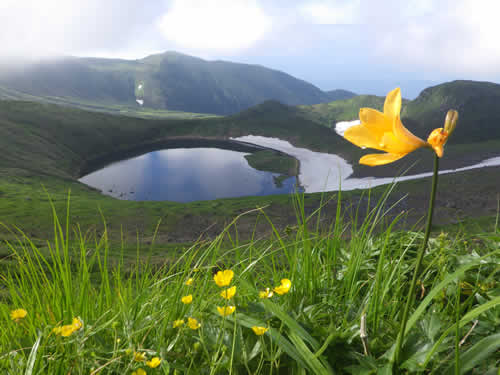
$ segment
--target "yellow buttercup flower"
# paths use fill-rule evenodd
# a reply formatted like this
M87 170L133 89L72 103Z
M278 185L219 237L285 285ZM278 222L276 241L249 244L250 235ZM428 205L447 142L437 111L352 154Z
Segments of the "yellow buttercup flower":
M27 314L27 312L25 309L21 308L13 310L10 313L11 319L15 321L19 321L21 319L25 318Z
M64 336L62 337L67 337L71 335L83 327L83 323L80 318L76 317L72 319L72 324L54 327L52 330L53 334Z
M231 287L221 292L220 295L224 298L229 300L229 299L233 298L236 292L236 286Z
M184 326L185 321L182 319L178 319L180 320L175 320L173 323L173 328L178 328L182 326L183 324Z
M268 329L267 327L257 326L250 327L256 335L260 336L264 334Z
M134 352L134 361L138 362L142 362L146 360L146 353L144 352Z
M369 154L362 157L358 163L371 166L382 165L393 162L422 147L433 148L438 156L442 156L442 149L451 131L439 129L434 130L427 143L413 134L405 128L400 119L401 101L401 96L400 89L397 88L389 92L385 100L383 113L370 108L361 108L359 114L361 124L350 127L344 133L345 138L356 145L363 148L371 148L387 152L380 154ZM450 115L448 129L454 128L458 115L456 111L452 111L454 115Z
M264 290L259 292L259 298L264 299L266 299L271 298L274 294L272 290L269 289L271 288L267 288Z
M225 270L223 271L218 271L214 278L215 283L220 287L227 286L231 283L231 281L234 276L234 272L231 270Z
M185 285L190 286L192 285L194 280L192 279L194 278L188 278L185 283Z
M284 294L288 293L291 287L291 281L288 279L282 279L281 281L281 285L277 287L274 288L274 292L280 295L284 295Z
M186 296L185 296L181 298L182 303L187 304L188 304L192 303L192 299L193 299L191 294Z
M147 375L146 371L141 368L140 368L135 371L133 371L131 375Z
M193 318L188 318L188 327L193 330L196 330L200 328L201 326L197 319Z
M83 325L83 322L79 319L81 318L75 317L72 321L72 325L75 331L81 329Z
M155 368L159 366L160 365L162 360L158 357L153 357L150 361L146 361L146 365L151 368Z
M236 308L235 306L231 306L219 307L217 305L217 309L220 315L224 317L229 315L233 313L234 312Z

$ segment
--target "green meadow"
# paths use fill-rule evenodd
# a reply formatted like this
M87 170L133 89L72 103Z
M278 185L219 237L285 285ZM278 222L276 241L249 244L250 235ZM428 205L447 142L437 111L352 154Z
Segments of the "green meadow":
M339 153L352 162L361 154L328 128L327 108L288 107L271 101L228 118L185 116L152 119L124 117L43 103L0 101L0 313L0 369L11 374L212 374L497 374L499 369L500 327L500 238L498 189L500 177L494 167L440 176L431 237L418 274L416 293L410 297L410 310L400 357L394 355L404 305L407 301L417 252L424 238L422 231L430 187L429 178L378 187L373 190L226 199L188 203L119 201L77 182L82 174L114 160L186 141L217 142L248 134L280 137L300 147ZM293 176L297 171L296 160L268 151L258 151L247 158L252 166ZM475 143L450 143L443 159L459 160L469 153L488 155L496 150L499 142L477 138ZM417 153L407 163L429 164L427 157ZM226 269L235 275L221 284L216 274ZM364 176L364 167L355 167L355 174ZM345 108L358 106L349 98ZM403 174L407 166L402 164L395 167Z

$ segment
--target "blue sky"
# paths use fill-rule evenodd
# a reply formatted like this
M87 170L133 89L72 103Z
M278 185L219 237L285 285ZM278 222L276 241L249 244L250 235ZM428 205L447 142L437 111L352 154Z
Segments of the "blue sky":
M281 70L312 83L323 89L346 88L357 92L383 95L395 86L402 86L403 97L414 97L420 89L435 83L456 79L468 79L500 82L500 45L497 40L500 33L500 0L408 0L404 1L350 0L61 0L0 0L0 21L2 25L0 58L14 56L34 57L60 55L142 58L150 54L173 50L212 60L218 59L262 65Z

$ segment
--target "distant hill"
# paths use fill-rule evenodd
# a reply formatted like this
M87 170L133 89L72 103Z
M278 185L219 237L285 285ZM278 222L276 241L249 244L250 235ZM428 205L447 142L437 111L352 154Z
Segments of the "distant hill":
M334 90L326 91L326 93L331 101L349 99L356 96L357 94L353 92L346 90L340 89L336 89Z
M467 143L500 139L500 85L496 83L458 80L427 88L414 100L407 103L402 110L402 117L405 124L421 137L426 137L431 129L443 126L446 113L450 109L456 109L459 113L459 121L453 137L453 143Z
M290 105L322 103L354 95L341 89L326 93L311 84L282 72L257 65L242 64L223 61L210 61L174 52L167 52L136 60L130 60L68 57L41 61L10 69L3 68L0 74L0 85L24 94L41 97L72 98L64 100L68 104L73 104L79 100L97 102L101 105L118 105L139 106L136 100L141 101L144 107L156 109L227 115L236 113L270 99Z
M403 99L401 118L406 127L422 138L426 139L432 129L443 126L446 114L449 109L456 109L459 113L459 119L458 126L453 136L453 143L466 143L477 142L495 139L500 139L500 85L488 82L468 81L454 81L427 88L415 99L410 101ZM336 122L354 120L359 118L359 109L363 107L373 108L382 111L385 98L381 96L359 95L350 99L299 107L304 117L328 127L334 128Z
M338 100L327 103L318 104L309 106L298 106L302 111L304 116L312 120L334 129L336 122L354 120L359 117L359 109L363 107L368 107L382 110L385 98L371 95L360 95L344 100Z

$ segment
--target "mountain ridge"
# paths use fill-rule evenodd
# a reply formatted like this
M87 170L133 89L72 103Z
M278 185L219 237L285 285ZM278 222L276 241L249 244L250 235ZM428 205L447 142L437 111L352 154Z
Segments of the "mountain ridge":
M31 95L43 97L60 97L87 100L99 100L114 105L118 104L137 105L139 99L146 108L226 115L234 114L267 100L274 99L289 105L310 104L328 102L336 98L344 98L355 94L342 90L324 92L312 84L281 71L254 64L237 63L221 60L211 61L173 51L168 51L134 60L97 58L89 57L63 57L26 64L21 68L11 70L8 74L0 72L0 85Z

